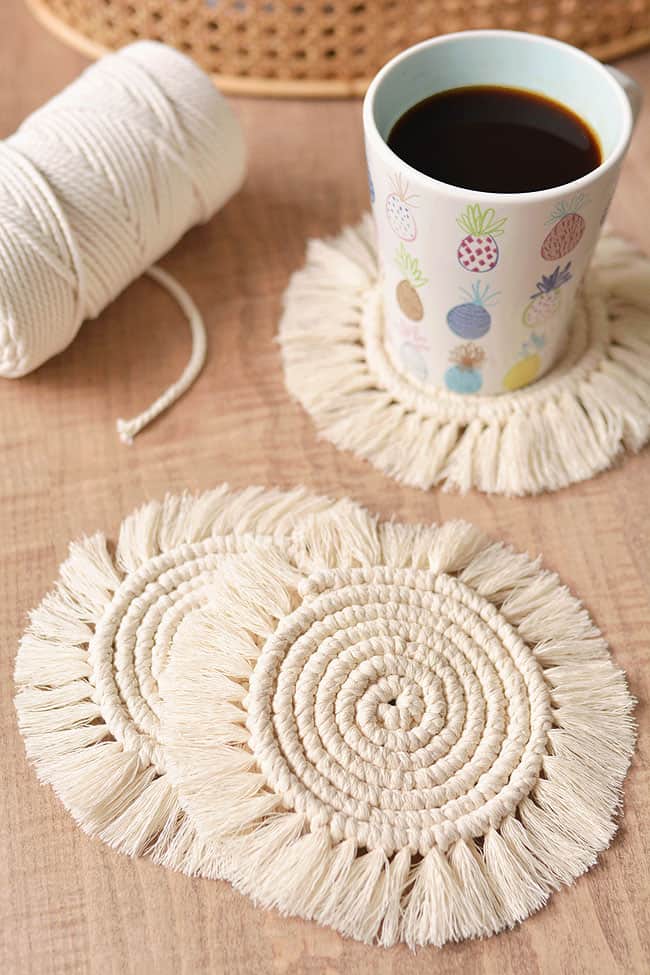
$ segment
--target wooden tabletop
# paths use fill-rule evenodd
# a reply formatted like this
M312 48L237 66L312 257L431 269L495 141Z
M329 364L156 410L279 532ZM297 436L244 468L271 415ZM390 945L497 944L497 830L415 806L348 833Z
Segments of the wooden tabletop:
M307 237L330 234L359 217L367 205L359 102L256 101L236 100L250 146L250 175L243 190L208 226L192 231L162 263L186 285L205 315L210 341L208 365L190 394L127 449L115 435L114 418L139 412L180 371L188 354L188 332L171 300L144 279L133 285L61 355L21 381L0 380L0 618L2 622L0 733L3 773L0 808L0 970L8 973L56 973L294 975L349 973L467 975L557 975L641 973L650 954L648 904L648 645L650 641L650 451L625 459L617 469L571 489L534 499L511 500L474 493L464 497L402 488L364 463L317 440L310 419L285 394L275 333L282 293L292 270L301 264ZM617 662L625 668L639 705L640 741L627 781L621 830L594 870L553 897L548 907L511 932L483 941L412 953L401 947L387 951L364 947L318 926L257 909L223 883L194 880L116 854L79 830L48 788L40 787L25 758L13 711L12 663L26 613L50 586L70 539L99 528L114 534L121 518L144 499L187 488L203 490L225 480L234 484L305 485L319 492L351 496L386 517L428 521L460 516L546 561L580 595L609 640ZM77 75L85 62L34 23L17 0L0 4L0 136L7 136L27 114ZM650 105L640 121L611 213L613 227L650 252ZM620 63L650 91L650 52Z

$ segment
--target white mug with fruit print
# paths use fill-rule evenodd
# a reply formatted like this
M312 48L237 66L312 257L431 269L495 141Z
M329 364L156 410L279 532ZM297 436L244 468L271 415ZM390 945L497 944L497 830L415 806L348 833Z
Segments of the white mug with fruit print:
M540 36L514 32L484 30L445 35L413 46L390 61L375 77L365 97L363 113L370 187L383 283L386 345L397 368L417 383L465 394L496 394L525 386L543 375L552 366L566 339L577 289L593 253L618 177L642 98L635 82L569 45ZM479 84L533 91L565 106L585 121L599 139L602 162L593 171L569 184L534 192L493 194L462 189L424 175L401 160L386 143L393 125L408 109L434 93Z

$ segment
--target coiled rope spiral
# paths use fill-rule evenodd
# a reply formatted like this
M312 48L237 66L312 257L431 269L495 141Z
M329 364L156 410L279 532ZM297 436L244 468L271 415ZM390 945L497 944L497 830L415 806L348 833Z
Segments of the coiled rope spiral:
M242 131L232 111L206 75L190 59L159 43L139 42L100 60L65 90L25 120L17 132L0 145L0 376L21 377L69 345L85 319L96 317L129 283L146 271L175 298L189 321L193 343L192 355L181 377L153 405L131 421L118 421L120 436L127 442L190 386L205 359L205 333L201 316L186 291L162 269L150 267L194 224L208 220L239 188L246 168Z
M513 812L537 781L552 719L548 690L534 656L494 607L452 576L422 570L367 567L321 571L302 584L305 602L281 622L252 676L248 713L251 747L269 784L310 820L312 829L327 825L335 842L350 838L369 849L382 849L388 856L405 847L424 856L434 845L446 851L454 841L482 835Z
M381 522L349 500L250 488L233 492L225 485L195 498L184 494L149 503L124 520L115 547L101 533L72 545L56 586L32 613L16 659L17 713L28 756L83 829L126 854L145 855L175 870L227 879L259 904L324 923L354 938L387 946L403 940L412 947L492 934L525 918L544 904L552 891L581 875L611 841L635 733L627 684L588 614L554 574L460 521L428 526Z

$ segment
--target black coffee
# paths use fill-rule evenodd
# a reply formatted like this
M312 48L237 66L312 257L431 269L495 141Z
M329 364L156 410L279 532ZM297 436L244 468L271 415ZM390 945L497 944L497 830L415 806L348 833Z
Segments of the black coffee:
M394 124L387 143L400 158L419 171L445 183L472 190L500 193L516 193L546 189L573 181L595 169L601 163L601 151L597 138L585 122L566 107L543 96L512 88L493 86L477 86L452 89L431 96L413 106Z

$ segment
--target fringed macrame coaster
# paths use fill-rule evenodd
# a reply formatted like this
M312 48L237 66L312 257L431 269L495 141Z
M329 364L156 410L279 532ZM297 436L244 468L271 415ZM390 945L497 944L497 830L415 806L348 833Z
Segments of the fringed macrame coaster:
M300 490L286 494L254 488L234 493L224 486L199 497L169 496L163 503L151 502L124 519L115 551L102 533L72 544L55 588L32 613L16 659L17 715L28 753L42 781L49 783L83 829L130 856L146 854L164 865L191 873L219 876L221 867L212 854L208 860L168 778L159 725L160 699L158 682L168 663L170 648L180 623L198 608L212 603L214 587L228 560L276 532L287 533L303 514L321 511L333 503Z
M285 297L285 309L279 333L288 390L312 416L320 434L339 447L354 452L405 484L425 489L437 484L463 491L471 488L509 495L526 495L564 487L608 468L623 449L638 450L650 439L650 262L618 238L607 236L600 241L591 270L586 278L564 355L547 376L520 391L495 396L463 395L433 389L399 371L385 345L373 225L368 216L357 227L348 229L334 240L310 242L306 267L294 274Z
M16 662L17 710L30 757L82 826L125 853L144 854L188 872L226 878L262 905L320 922L362 941L415 946L491 934L518 922L543 905L551 891L576 879L610 842L634 741L631 697L602 637L579 602L538 562L491 541L464 521L432 526L380 523L352 501L253 489L232 493L225 487L197 498L174 497L138 510L123 523L115 555L101 535L74 546L57 588L33 614Z

